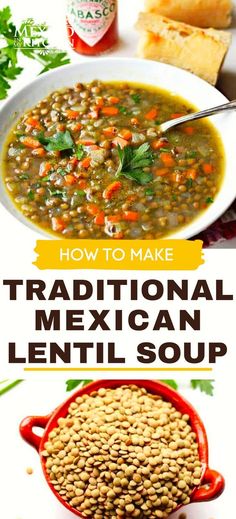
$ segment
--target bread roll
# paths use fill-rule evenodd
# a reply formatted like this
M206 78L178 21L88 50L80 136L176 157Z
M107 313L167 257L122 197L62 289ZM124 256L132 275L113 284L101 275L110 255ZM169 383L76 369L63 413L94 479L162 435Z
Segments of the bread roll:
M226 32L213 29L202 29L174 21L164 17L151 13L140 13L136 27L142 34L138 50L139 57L155 60L174 65L192 72L212 84L216 83L220 69L228 49L231 39L231 35Z
M174 20L205 28L209 27L220 28L225 28L229 26L231 22L232 4L232 0L145 0L145 10L168 17Z

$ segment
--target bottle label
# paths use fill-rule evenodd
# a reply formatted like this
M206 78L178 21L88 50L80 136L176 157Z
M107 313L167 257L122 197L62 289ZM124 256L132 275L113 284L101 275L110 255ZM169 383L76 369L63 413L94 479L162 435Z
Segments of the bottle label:
M68 0L67 5L67 18L73 32L72 31L71 37L75 33L87 44L91 47L95 46L104 36L113 22L115 18L117 10L117 0L92 0L88 1L80 0Z

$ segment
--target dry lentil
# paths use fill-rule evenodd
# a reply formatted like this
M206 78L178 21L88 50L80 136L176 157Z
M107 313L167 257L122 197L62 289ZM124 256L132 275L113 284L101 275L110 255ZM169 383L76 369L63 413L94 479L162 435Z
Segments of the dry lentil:
M59 418L57 427L49 433L43 452L47 472L52 484L61 497L85 516L94 519L114 519L134 517L141 519L167 518L172 511L180 504L189 504L192 489L200 484L202 470L195 433L191 429L188 415L183 415L174 408L170 402L166 402L159 396L148 393L145 389L133 385L109 389L102 388L92 394L79 397L70 404L66 418ZM126 414L127 409L132 409L132 415ZM127 421L130 425L129 429L123 426ZM107 417L113 418L107 424Z

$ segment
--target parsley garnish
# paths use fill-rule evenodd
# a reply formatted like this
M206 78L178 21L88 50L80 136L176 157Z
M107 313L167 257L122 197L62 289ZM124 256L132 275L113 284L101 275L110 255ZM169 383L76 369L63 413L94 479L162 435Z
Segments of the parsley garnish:
M29 175L27 174L21 174L21 176L20 174L18 178L21 180L25 180L29 179Z
M213 396L214 388L214 381L212 380L191 380L191 385L193 389L195 389L199 388L201 392L204 392L208 395Z
M191 178L187 179L187 180L185 184L188 189L190 189L193 185L193 180L194 179Z
M79 196L85 196L86 195L85 191L81 190L76 190L74 193L74 195Z
M138 94L132 94L131 97L133 101L137 104L139 104L141 101L141 95L137 93Z
M119 111L125 115L129 115L130 113L127 108L127 107L120 105L118 107Z
M64 197L66 193L64 192L66 191L55 190L48 188L48 189L50 196L55 197L59 197L63 198L63 195Z
M186 158L196 158L197 156L197 152L192 150L190 150L186 152Z
M154 179L151 172L144 171L144 169L152 164L153 160L153 155L149 143L145 143L138 147L139 148L134 148L130 146L127 146L122 149L118 145L119 166L115 176L124 176L129 179L133 180L142 185L144 185Z
M65 132L59 132L55 133L52 137L45 137L42 131L37 136L38 139L41 144L43 144L45 148L49 151L62 151L72 149L74 148L74 142L70 133L67 129Z
M44 24L37 24L31 19L26 20L17 28L12 21L12 14L9 6L0 10L0 33L1 37L0 60L0 99L5 99L11 86L11 82L17 78L21 73L23 68L18 66L20 54L22 54L28 58L39 62L43 67L40 74L49 70L66 64L70 62L66 52L51 48L45 34L48 27Z
M35 194L32 190L29 190L27 194L28 199L32 201L34 200Z
M206 203L208 204L212 204L214 201L215 200L211 197L209 197L206 199Z
M145 190L145 195L148 196L153 196L155 193L153 189L151 188L149 188Z
M79 144L76 149L76 157L80 160L84 157L85 153L84 148L82 144Z

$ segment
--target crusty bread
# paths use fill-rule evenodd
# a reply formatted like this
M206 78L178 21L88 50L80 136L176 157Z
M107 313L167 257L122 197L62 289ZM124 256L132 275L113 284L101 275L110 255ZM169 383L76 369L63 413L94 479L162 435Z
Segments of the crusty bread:
M136 27L142 34L138 50L139 57L165 62L187 70L199 76L214 85L217 80L219 72L231 40L231 35L226 32L213 29L202 29L174 21L164 17L151 13L140 13Z
M170 18L174 20L186 23L192 25L205 28L209 27L220 28L225 28L229 26L231 22L232 4L232 0L145 0L145 10L149 12L153 12Z

